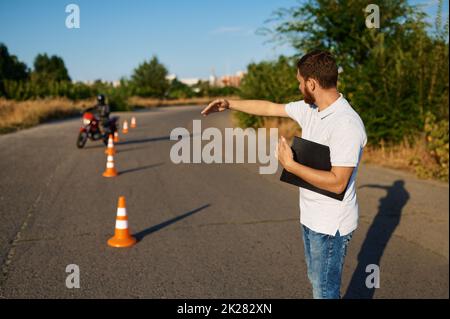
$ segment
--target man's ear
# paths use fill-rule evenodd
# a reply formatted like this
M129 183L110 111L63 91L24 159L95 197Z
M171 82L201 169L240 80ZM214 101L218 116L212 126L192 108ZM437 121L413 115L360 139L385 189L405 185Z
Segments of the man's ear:
M317 86L317 83L315 79L311 78L310 78L306 81L305 85L307 85L309 90L312 92L314 91Z

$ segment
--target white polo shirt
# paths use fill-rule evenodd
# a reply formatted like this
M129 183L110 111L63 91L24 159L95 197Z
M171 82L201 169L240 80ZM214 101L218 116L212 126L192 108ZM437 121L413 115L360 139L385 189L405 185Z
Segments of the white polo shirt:
M340 235L346 235L357 228L358 216L358 203L356 195L355 182L358 168L362 153L367 141L367 137L364 125L360 117L341 93L339 98L329 106L319 113L317 106L307 104L303 100L286 104L285 109L289 117L297 121L302 129L302 138L328 146L330 150L330 159L332 166L338 166L355 167L351 176L343 201L337 200L303 188L299 187L300 199L300 222L307 227L317 232L334 236L339 229Z

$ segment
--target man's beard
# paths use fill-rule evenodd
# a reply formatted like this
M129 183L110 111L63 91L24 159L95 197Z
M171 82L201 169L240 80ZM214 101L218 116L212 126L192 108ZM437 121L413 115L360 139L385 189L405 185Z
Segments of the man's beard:
M305 86L305 90L303 94L304 96L304 100L306 103L311 105L315 103L315 99L309 90L307 86Z

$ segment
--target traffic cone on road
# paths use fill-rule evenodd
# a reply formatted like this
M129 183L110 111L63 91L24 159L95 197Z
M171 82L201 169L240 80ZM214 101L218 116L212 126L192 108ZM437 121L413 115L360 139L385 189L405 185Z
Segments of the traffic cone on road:
M123 122L123 126L122 133L127 134L128 132L128 123L126 120Z
M120 196L118 202L117 215L116 219L115 232L114 236L107 241L108 245L112 247L128 247L132 246L136 243L136 239L130 235L128 225L128 219L126 209L125 200L125 196Z
M117 129L114 133L114 137L113 141L114 143L118 143L119 141L119 135Z
M134 116L131 118L131 122L130 126L131 128L135 128L137 127L136 123L136 119Z
M118 175L118 174L114 166L114 160L113 155L108 155L107 158L106 169L104 173L103 174L104 177L114 177Z
M110 134L108 139L108 143L107 147L105 151L105 154L110 155L115 155L115 150L113 142L113 138L112 134Z

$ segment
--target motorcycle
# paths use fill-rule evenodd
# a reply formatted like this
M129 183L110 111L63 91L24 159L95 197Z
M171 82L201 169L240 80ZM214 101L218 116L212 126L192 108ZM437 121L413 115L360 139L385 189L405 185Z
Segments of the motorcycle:
M118 117L111 117L104 127L104 133L100 129L100 119L89 109L83 112L82 121L82 125L79 131L77 142L77 147L82 148L84 147L88 139L93 141L102 140L105 145L107 145L109 135L116 133L117 127Z

